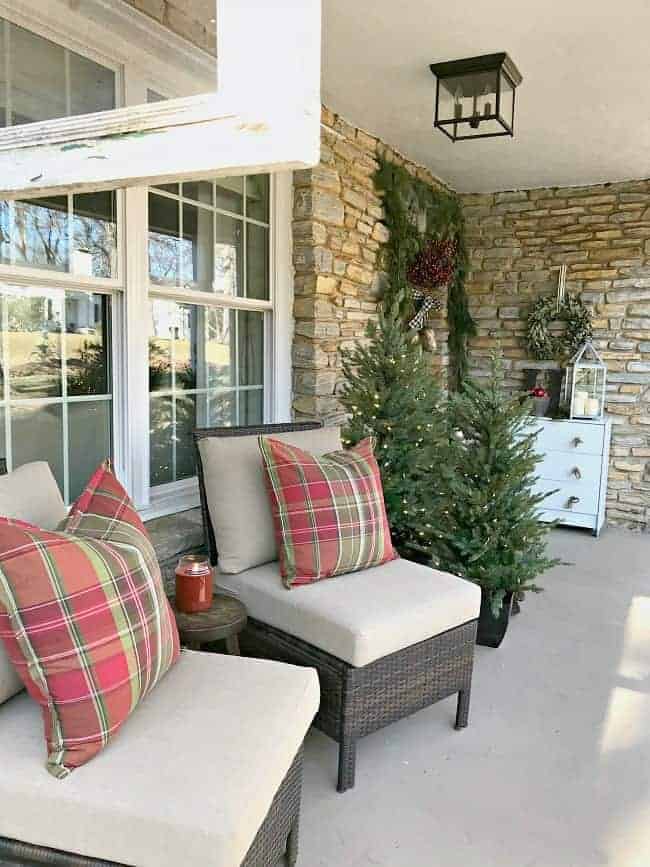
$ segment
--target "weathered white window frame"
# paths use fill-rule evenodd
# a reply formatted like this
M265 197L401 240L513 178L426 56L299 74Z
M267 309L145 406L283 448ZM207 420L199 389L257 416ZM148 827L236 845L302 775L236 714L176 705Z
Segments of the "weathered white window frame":
M132 104L110 111L34 123L0 130L0 196L6 198L71 190L85 191L169 180L181 176L190 179L308 167L318 162L320 141L320 0L215 0L217 39L217 73L215 85L207 93L148 104ZM132 52L145 50L136 40L144 33L154 33L159 41L172 39L151 21L143 31L142 14L135 40L126 23L138 17L119 0L83 0L84 14L111 33L111 42L119 43L122 36ZM64 0L0 0L0 13L12 20L38 15L44 24L60 21L84 34L84 40L92 38L93 28ZM189 56L208 58L196 48Z
M142 325L149 321L148 212L146 186L129 186L118 192L118 273L114 279L88 278L70 273L47 271L20 266L0 265L0 283L88 290L112 295L113 421L114 462L118 473L125 483L145 518L176 512L199 505L196 479L183 480L151 490L149 486L149 434L148 341ZM250 302L191 290L173 289L170 294L182 301L228 306L265 308L272 319L271 333L266 341L265 384L265 421L286 421L291 416L291 354L293 285L291 224L293 187L291 171L273 173L270 195L270 300ZM119 72L117 91L124 103L139 103L146 99L147 88L154 88L171 97L180 79L169 66L169 44L165 42L157 55L155 45L150 55L140 53L136 64L124 61L117 48L116 57L107 57L102 46L120 44L99 29L86 43L68 27L66 19L55 28L26 0L0 0L0 15ZM77 184L61 191L86 191ZM165 39L176 45L177 37L166 33ZM169 291L156 286L154 293L167 295ZM125 16L137 15L124 4Z

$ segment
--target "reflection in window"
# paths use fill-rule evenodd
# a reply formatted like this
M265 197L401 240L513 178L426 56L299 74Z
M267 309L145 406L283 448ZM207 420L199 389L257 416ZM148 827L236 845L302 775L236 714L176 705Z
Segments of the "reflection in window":
M264 314L256 311L239 311L153 299L151 303L150 364L150 433L151 485L163 484L195 475L193 428L203 426L262 423L264 413Z
M115 75L114 71L6 20L0 18L0 44L4 47L0 53L0 61L4 61L6 51L10 63L0 62L0 126L13 126L67 116L106 110L115 108Z
M104 458L111 455L112 431L111 361L110 346L110 298L106 295L51 289L14 288L5 286L0 297L0 320L4 325L0 335L2 351L0 402L0 456L6 458L10 470L32 460L47 460L68 503L81 492L91 473Z
M94 193L0 202L0 261L6 264L66 272L85 277L113 278L117 276L117 211L115 190Z

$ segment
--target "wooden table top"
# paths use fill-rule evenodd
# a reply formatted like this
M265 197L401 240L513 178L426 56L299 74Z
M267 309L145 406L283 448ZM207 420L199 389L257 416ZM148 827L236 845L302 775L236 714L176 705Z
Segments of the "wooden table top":
M245 627L247 619L247 613L243 604L237 599L231 596L223 594L214 594L211 608L207 611L189 614L178 611L176 607L174 598L170 599L170 603L174 612L179 632L182 640L200 643L221 640L237 634Z

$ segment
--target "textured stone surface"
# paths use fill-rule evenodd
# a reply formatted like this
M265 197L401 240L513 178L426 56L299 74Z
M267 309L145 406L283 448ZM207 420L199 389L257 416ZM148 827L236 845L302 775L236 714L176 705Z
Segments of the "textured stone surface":
M409 162L376 139L324 108L321 162L317 167L294 173L294 220L293 227L295 280L293 370L293 409L297 418L318 417L330 423L341 421L344 415L336 396L342 384L340 350L363 338L368 321L374 318L385 275L381 268L381 247L388 239L381 197L375 191L373 181L378 156L385 153L420 178L436 186L441 186L426 170ZM432 363L444 373L447 366L447 325L444 310L433 322L437 348L431 353Z
M525 340L526 318L534 298L556 292L559 265L567 263L567 290L579 293L593 311L595 343L608 365L607 410L614 422L607 508L608 522L646 528L650 525L650 179L590 187L543 189L463 197L470 247L472 268L467 285L471 309L478 325L478 335L470 344L471 369L475 375L485 375L491 350L500 345L508 372L508 381L513 390L522 389L523 368L538 365L528 357Z
M205 551L205 545L200 508L187 511L151 520L146 523L146 527L151 537L161 568L166 589L168 593L173 592L174 580L174 571L180 556L187 553L193 553Z

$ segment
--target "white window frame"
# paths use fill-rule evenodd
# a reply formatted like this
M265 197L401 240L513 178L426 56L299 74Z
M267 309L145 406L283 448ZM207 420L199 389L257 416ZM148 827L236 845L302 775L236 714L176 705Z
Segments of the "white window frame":
M145 519L196 507L199 503L197 479L192 478L149 489L149 430L148 335L142 325L149 322L148 211L148 186L136 185L118 191L118 274L113 279L84 277L70 273L50 271L20 266L0 265L0 284L5 283L102 292L112 295L112 346L113 461L117 471ZM154 286L152 294L186 302L246 309L264 309L271 324L265 334L265 421L287 421L291 416L291 361L293 281L291 224L292 217L293 173L285 170L271 174L270 209L269 301L231 297L193 290ZM165 76L159 81L151 74L157 63L139 54L139 66L122 62L119 56L111 61L94 45L81 44L73 35L61 32L66 21L60 22L56 32L47 29L47 21L28 17L24 11L32 4L21 0L0 0L0 15L72 50L118 71L117 97L126 104L139 104L146 96L147 87L166 94L174 93L170 78L174 78L166 56ZM103 33L102 46L116 44L115 35ZM87 191L87 187L73 185L65 190L78 193ZM172 183L189 177L183 175L169 178ZM230 174L246 173L231 170Z
M74 186L84 191L164 181L180 175L194 179L310 167L318 162L320 143L320 0L214 0L217 26L217 71L214 58L195 48L191 58L203 55L213 69L203 94L148 104L144 101L105 112L39 122L0 130L0 197L9 198L67 190ZM64 26L76 33L76 43L99 39L102 25L111 45L122 45L125 64L152 44L184 42L117 0L86 0L76 9L65 0L0 0L0 14L10 19L40 16L52 33ZM81 147L63 150L62 144L79 143ZM89 151L100 159L88 160ZM146 136L123 135L146 132ZM168 50L167 59L176 55Z

